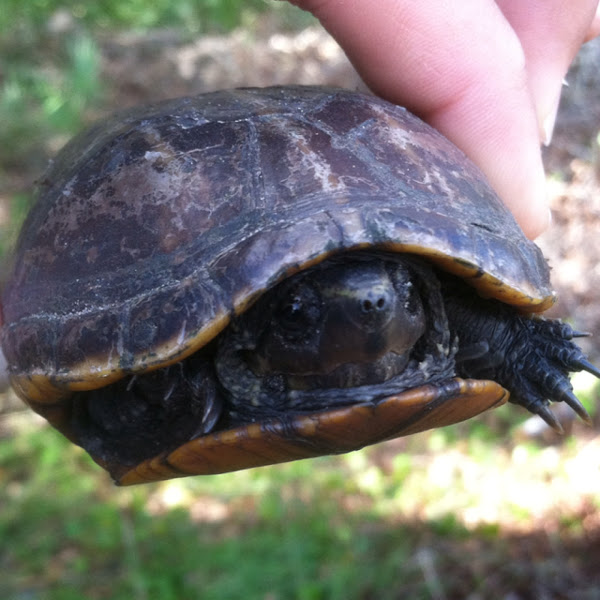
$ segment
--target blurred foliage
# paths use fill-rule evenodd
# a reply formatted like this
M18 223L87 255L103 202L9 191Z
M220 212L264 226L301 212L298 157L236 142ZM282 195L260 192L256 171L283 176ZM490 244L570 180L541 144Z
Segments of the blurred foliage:
M27 213L30 202L30 197L28 194L16 193L9 200L8 213L11 217L4 222L0 221L0 260L4 257L14 245L16 241L20 225L23 221ZM0 262L0 284L2 283L4 274L4 269Z
M578 551L586 539L586 524L600 504L597 485L590 508L562 509L558 525L548 522L542 530L546 500L529 492L517 501L519 489L552 478L556 495L573 484L562 466L574 460L581 448L562 447L557 464L555 451L531 442L507 448L492 416L482 419L343 456L299 462L219 476L190 478L123 489L113 487L108 477L81 451L46 426L23 419L4 420L0 440L0 562L3 572L0 584L0 598L73 599L219 598L329 600L420 598L591 598L600 593L596 572L598 553ZM515 490L507 486L506 472L513 472ZM474 427L487 434L472 437Z
M227 31L240 24L248 14L265 10L268 5L267 0L154 0L150 3L146 0L97 0L93 2L56 0L3 0L2 12L0 12L0 31L12 30L16 24L25 32L33 32L46 26L50 20L62 11L68 13L82 24L88 27L142 29L157 27L179 27L195 32L199 31L218 30Z
M2 65L4 76L0 98L0 120L5 124L2 135L7 143L0 145L0 161L5 169L16 169L31 162L33 158L48 149L47 144L57 143L55 135L65 138L81 127L83 111L99 98L101 91L99 79L99 54L95 43L91 37L81 34L76 36L68 36L63 43L64 56L60 70L50 73L45 66L32 64L25 59Z

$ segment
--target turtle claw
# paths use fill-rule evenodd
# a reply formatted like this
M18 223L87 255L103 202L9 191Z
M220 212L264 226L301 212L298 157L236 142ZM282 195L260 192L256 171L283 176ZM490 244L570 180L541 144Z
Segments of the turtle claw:
M575 395L572 390L565 389L561 391L556 400L564 401L587 425L592 425L592 420L585 408L579 400Z
M599 368L592 364L584 358L579 358L578 360L574 361L574 365L578 367L580 370L584 370L595 376L595 377L600 378L600 368Z
M591 334L574 330L568 325L558 321L531 319L527 324L530 336L530 343L534 343L537 349L535 363L531 365L529 386L525 396L529 401L524 405L535 410L553 429L558 430L555 426L556 419L545 404L540 402L543 397L553 401L563 401L588 425L592 425L592 419L573 391L569 378L569 372L585 370L600 379L600 369L588 361L579 347L571 340L574 338L587 337Z
M590 336L593 335L589 332L583 332L575 330L572 330L570 336L571 337L567 339L576 338L592 337Z
M537 414L551 427L560 434L564 430L549 408L549 402L565 402L586 424L591 425L592 421L586 410L574 393L569 378L569 372L584 370L600 379L600 369L589 362L579 347L571 338L588 337L587 333L575 331L567 324L557 321L534 318L526 318L513 324L513 335L518 340L504 356L502 367L494 372L499 382L511 392L511 401Z
M535 411L554 431L560 435L564 435L564 430L562 426L554 414L547 405L541 404L535 407Z

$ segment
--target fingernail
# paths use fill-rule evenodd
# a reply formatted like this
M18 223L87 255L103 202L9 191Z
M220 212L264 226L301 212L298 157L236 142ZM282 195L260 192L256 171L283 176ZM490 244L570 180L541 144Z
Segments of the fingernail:
M549 146L552 140L560 99L560 94L558 94L556 100L552 106L552 108L546 115L542 120L541 129L541 140L544 146Z
M544 146L549 146L552 139L559 107L562 89L563 86L569 87L567 80L563 78L561 87L558 91L553 101L549 106L551 107L542 119L541 124L541 130L540 134L541 140Z

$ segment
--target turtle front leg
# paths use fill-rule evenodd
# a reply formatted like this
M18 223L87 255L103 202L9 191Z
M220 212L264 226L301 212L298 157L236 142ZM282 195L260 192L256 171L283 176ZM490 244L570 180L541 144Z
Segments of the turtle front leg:
M451 331L458 337L457 374L462 377L494 380L511 392L510 401L520 405L542 418L555 430L562 432L562 427L548 406L552 402L564 401L586 422L590 423L590 417L583 406L574 394L569 378L569 372L585 370L600 378L600 370L591 364L573 339L587 335L575 331L568 325L560 321L520 315L510 308L497 301L487 300L463 292L447 296L447 310Z
M213 368L209 360L197 353L178 363L147 373L132 375L99 389L75 393L71 398L72 412L70 425L76 440L95 460L99 460L113 474L123 465L130 467L214 430L221 415L223 406L217 387Z

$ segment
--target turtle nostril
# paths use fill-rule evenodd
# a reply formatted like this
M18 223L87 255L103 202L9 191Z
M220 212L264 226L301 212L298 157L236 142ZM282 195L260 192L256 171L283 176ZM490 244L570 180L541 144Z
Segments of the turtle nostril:
M381 296L376 300L374 301L370 299L364 299L362 302L362 309L364 313L369 313L375 311L380 311L386 308L387 302L385 297Z

